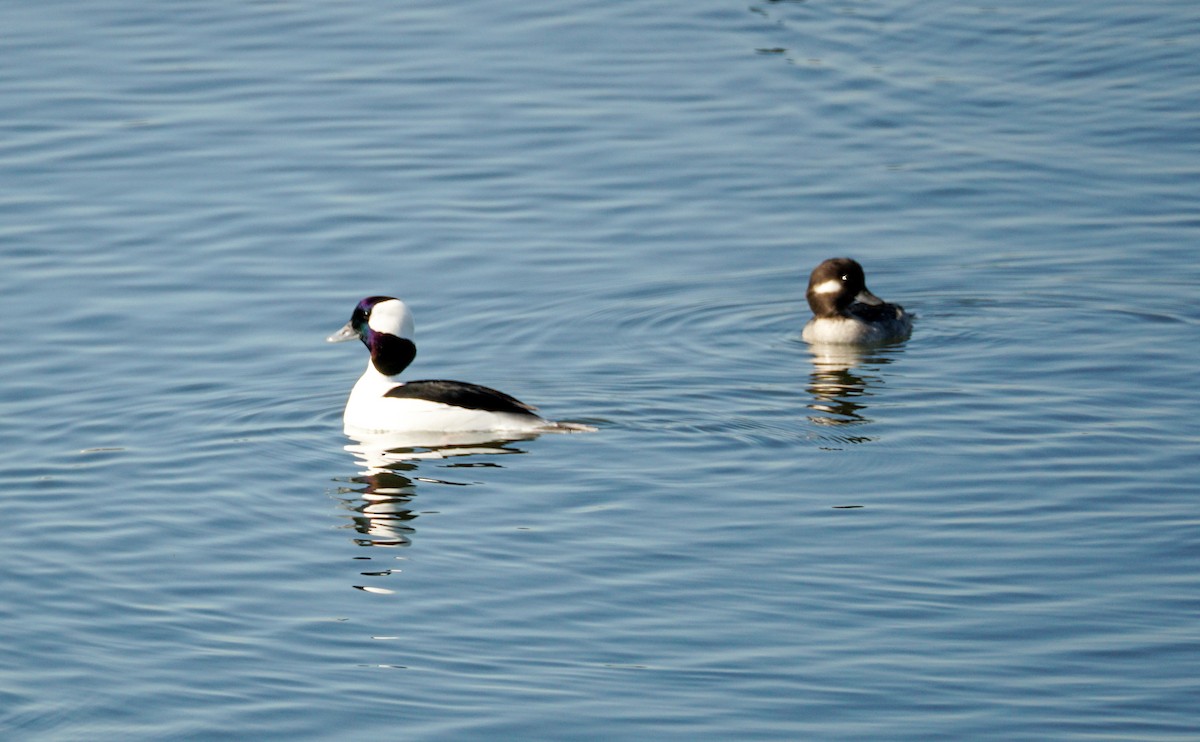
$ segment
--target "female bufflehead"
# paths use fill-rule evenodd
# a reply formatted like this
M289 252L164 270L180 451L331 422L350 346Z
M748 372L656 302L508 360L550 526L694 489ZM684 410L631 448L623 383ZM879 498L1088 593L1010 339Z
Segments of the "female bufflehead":
M529 433L589 429L585 426L551 422L536 414L535 409L502 392L475 384L444 380L401 381L398 376L415 358L414 323L410 311L402 301L391 297L373 296L360 301L347 324L338 332L328 337L327 342L339 342L359 338L371 353L366 370L352 389L344 411L346 433L495 431L513 433Z
M833 258L824 261L812 271L806 295L814 316L804 327L802 338L809 343L862 344L877 343L902 339L910 335L913 317L898 305L886 303L867 289L862 265L850 258Z

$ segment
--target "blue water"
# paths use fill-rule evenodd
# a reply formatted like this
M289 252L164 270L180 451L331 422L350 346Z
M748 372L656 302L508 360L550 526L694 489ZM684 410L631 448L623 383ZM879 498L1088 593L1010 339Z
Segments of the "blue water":
M884 3L867 1L630 3L146 3L63 0L0 9L0 474L3 532L0 547L0 731L5 739L878 739L1179 740L1200 738L1200 409L1195 370L1200 329L1200 13L1192 3ZM341 432L341 404L366 360L362 347L323 342L367 294L401 295L415 311L420 352L411 374L486 383L598 432L511 442L496 450L366 468ZM917 313L911 341L856 354L813 353L800 337L807 272L821 259L843 253L863 261L873 291Z

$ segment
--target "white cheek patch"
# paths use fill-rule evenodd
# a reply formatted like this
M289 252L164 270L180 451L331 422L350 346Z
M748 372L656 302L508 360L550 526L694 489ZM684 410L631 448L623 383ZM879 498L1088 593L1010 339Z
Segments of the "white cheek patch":
M812 292L818 294L831 294L841 292L843 285L841 281L837 279L830 279L813 287Z
M390 300L373 306L368 322L369 327L374 331L394 335L402 338L411 339L414 333L414 325L412 317L405 304L398 300Z

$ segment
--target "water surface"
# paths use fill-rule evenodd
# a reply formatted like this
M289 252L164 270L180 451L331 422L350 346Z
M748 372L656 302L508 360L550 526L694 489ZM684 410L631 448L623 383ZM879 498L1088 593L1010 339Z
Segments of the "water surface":
M11 739L335 738L401 735L419 739L1191 739L1200 734L1197 536L1196 264L1200 15L1189 5L815 2L576 4L103 4L65 1L3 10L5 66L0 72L0 363L0 480L6 487L0 578L0 727ZM555 418L593 423L597 433L505 442L391 462L369 459L341 434L340 408L366 357L361 347L325 345L362 295L401 295L417 315L416 378L460 378L506 390ZM806 273L823 257L857 256L874 291L918 314L911 341L855 353L811 349L801 341Z

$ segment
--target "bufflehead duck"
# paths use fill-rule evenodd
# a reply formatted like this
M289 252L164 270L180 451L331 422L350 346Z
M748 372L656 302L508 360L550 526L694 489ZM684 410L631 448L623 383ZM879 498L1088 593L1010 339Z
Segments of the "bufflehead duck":
M390 432L445 432L492 431L514 433L587 430L587 426L551 422L538 415L532 407L502 392L483 386L459 381L435 380L400 381L399 376L416 356L413 318L407 306L397 298L374 296L359 301L350 320L341 330L327 338L327 342L340 342L357 338L365 344L371 353L366 370L352 389L344 411L345 430L350 434L370 434Z
M806 295L814 316L804 327L802 338L809 343L860 344L878 343L902 339L910 335L913 317L900 306L887 303L868 290L862 266L851 258L832 258L824 261L812 271Z

